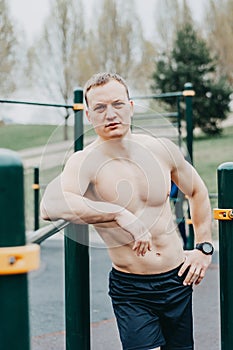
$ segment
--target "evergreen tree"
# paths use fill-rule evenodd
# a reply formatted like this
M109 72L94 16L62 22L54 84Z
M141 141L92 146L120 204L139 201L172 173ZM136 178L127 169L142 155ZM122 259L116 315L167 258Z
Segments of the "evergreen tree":
M217 78L216 71L216 65L214 59L210 56L210 52L205 41L199 37L191 23L185 23L182 28L178 31L175 39L173 48L170 55L163 55L158 59L155 73L153 74L154 84L152 87L153 91L159 92L172 91L182 91L186 82L192 82L196 94L193 103L193 123L194 127L200 127L202 131L208 134L217 134L221 132L220 121L226 119L229 110L230 94L230 89L223 77ZM167 100L168 103L172 105L175 100Z

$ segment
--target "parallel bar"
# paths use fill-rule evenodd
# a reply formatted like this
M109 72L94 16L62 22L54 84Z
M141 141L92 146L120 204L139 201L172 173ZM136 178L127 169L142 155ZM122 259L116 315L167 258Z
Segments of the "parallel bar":
M48 238L57 233L67 226L69 223L64 220L59 220L57 221L52 223L48 225L33 232L31 232L27 233L26 238L28 244L31 243L36 243L40 244L41 243Z

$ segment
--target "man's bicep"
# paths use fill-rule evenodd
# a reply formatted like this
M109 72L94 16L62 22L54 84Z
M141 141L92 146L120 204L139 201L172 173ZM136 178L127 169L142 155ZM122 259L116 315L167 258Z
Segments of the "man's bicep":
M184 162L172 172L172 179L183 193L189 197L190 197L197 191L201 191L203 187L204 189L204 184L202 180L197 172L193 166L185 160L184 161Z
M54 179L47 185L42 198L40 205L40 210L42 218L46 220L53 220L54 212L55 207L56 209L56 204L62 201L63 199L63 195L61 183L61 179L60 175Z
M79 195L84 196L89 186L91 179L90 172L89 172L87 167L76 157L77 158L70 159L67 163L61 175L61 187L63 192L70 192Z

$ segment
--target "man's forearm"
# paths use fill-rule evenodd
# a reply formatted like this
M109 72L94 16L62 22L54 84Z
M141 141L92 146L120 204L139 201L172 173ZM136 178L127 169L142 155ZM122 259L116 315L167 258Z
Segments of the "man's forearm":
M208 195L208 191L206 189L205 191L200 193L200 192L195 194L190 200L190 209L192 222L194 227L195 237L195 241L198 242L208 241L212 241L211 212L211 208Z
M117 213L125 209L118 205L106 202L93 201L87 198L68 192L64 192L59 198L55 196L51 198L51 197L45 195L41 203L41 215L43 219L55 221L53 220L61 219L78 224L94 224L106 222L115 221Z
M43 197L41 204L41 216L46 220L55 220L62 219L77 224L96 224L116 221L117 225L130 233L135 241L133 248L136 254L144 256L148 250L151 250L151 234L146 227L143 222L132 213L126 209L116 204L105 202L93 201L85 197L69 192L58 193L53 191L48 190Z

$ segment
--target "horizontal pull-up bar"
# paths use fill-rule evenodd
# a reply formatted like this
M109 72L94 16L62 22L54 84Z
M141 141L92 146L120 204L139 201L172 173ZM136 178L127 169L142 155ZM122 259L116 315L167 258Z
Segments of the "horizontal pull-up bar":
M73 105L63 104L47 103L33 102L25 101L7 100L0 100L0 103L13 104L21 104L25 105L42 106L49 107L66 108L72 108L73 110Z
M52 107L61 108L72 109L76 111L77 110L83 110L84 108L84 107L83 103L77 103L72 105L66 104L45 103L35 102L24 101L8 100L0 100L0 103L13 104L17 104L28 105L37 106Z

